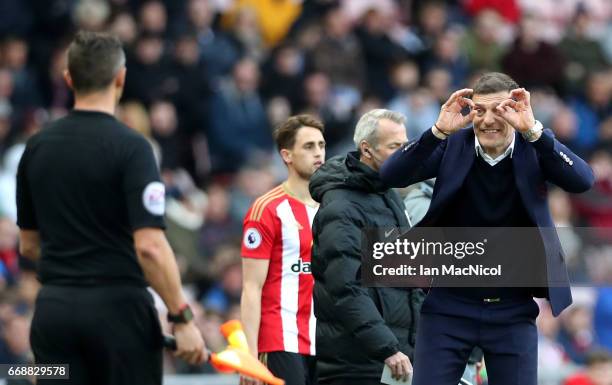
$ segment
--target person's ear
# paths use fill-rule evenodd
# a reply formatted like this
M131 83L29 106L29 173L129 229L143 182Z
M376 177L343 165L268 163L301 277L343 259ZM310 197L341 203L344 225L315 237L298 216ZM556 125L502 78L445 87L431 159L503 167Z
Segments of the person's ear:
M281 157L283 160L285 164L290 164L292 161L292 154L290 150L286 149L281 149L280 152Z
M372 157L372 153L370 152L369 145L365 140L364 140L360 142L360 153L364 155L366 158L371 159Z
M63 71L63 76L64 80L69 88L72 90L74 90L73 86L73 82L69 72L67 69Z
M125 66L118 71L118 72L115 78L115 87L120 89L124 88L126 77L127 70Z

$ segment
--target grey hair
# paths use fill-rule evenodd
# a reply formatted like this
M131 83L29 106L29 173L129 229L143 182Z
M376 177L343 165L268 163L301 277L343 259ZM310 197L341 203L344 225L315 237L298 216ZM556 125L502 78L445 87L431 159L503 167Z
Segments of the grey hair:
M380 120L387 119L399 124L404 124L405 118L401 113L385 109L374 109L367 112L363 115L361 117L357 123L353 139L355 146L359 149L360 142L364 140L373 146L377 145L377 137L376 133Z

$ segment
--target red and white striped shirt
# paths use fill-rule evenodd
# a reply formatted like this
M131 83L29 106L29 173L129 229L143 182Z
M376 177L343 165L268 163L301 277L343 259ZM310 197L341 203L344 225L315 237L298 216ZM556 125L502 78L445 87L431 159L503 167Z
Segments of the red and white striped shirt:
M314 281L311 271L311 258L312 238L311 225L318 208L309 206L288 194L281 184L257 199L248 211L244 220L242 248L242 256L248 258L269 259L269 267L267 277L262 290L261 309L261 319L259 331L258 352L283 351L315 356L315 334L316 320L314 316L312 296Z

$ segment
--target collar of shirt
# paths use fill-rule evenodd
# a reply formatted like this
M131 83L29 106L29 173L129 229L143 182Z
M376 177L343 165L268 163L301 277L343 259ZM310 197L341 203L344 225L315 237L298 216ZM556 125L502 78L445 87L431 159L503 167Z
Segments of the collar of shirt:
M482 157L489 165L494 166L508 156L512 157L513 152L515 143L515 138L514 136L511 143L508 147L502 154L495 158L494 158L489 155L485 153L476 136L475 137L475 147L476 155Z

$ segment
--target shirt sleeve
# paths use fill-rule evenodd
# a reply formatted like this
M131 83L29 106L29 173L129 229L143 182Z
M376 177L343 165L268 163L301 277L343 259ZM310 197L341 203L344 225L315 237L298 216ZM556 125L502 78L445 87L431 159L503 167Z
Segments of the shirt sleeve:
M127 157L124 165L123 184L123 192L126 200L128 217L131 228L135 230L146 227L153 227L165 229L164 212L165 214L165 187L161 180L160 174L155 161L151 144L143 138L138 137L138 140L134 140L127 152Z
M27 161L29 152L27 146L19 162L16 180L16 193L17 215L17 224L21 229L32 230L38 230L38 224L36 219L33 200L31 194L31 192L27 177Z
M266 259L270 259L275 237L274 230L274 219L270 212L265 209L260 218L256 218L252 216L253 207L251 207L246 215L243 226L243 234L241 248L241 255L245 258Z

